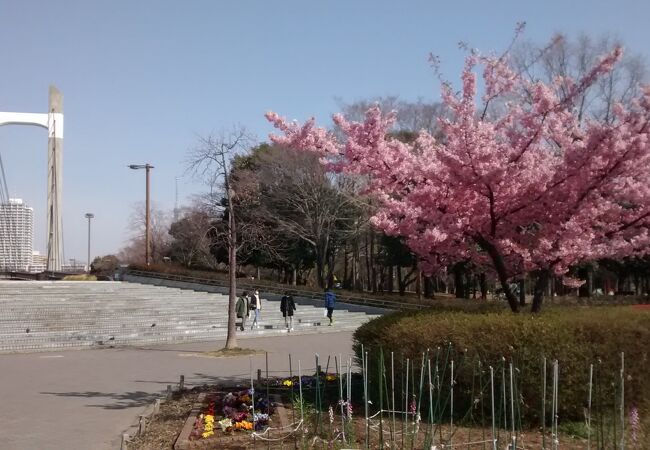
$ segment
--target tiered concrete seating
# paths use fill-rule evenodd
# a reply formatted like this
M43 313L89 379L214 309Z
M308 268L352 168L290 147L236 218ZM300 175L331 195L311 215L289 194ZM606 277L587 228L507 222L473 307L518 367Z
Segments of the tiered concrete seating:
M109 282L72 282L0 281L0 352L44 351L62 349L172 343L225 339L227 328L227 295L131 283ZM336 310L334 327L329 327L322 308L301 304L299 300L293 322L295 334L353 330L372 317L364 313ZM239 337L278 335L287 332L277 301L269 301L263 298L260 328L249 330L253 319L248 319L246 331L237 333Z

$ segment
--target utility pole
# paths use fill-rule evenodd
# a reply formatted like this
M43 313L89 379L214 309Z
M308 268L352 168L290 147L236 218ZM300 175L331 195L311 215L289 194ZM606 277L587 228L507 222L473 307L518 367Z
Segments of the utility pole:
M88 237L87 250L87 271L89 274L91 269L90 262L91 236L91 219L94 218L94 214L90 213L86 213L85 216L88 220L88 234L87 239Z
M147 163L143 165L132 164L127 167L134 170L145 169L146 173L146 190L145 233L145 263L148 267L150 264L150 219L150 170L155 167Z
M175 202L173 214L174 214L174 222L178 221L179 212L178 205L178 181L179 177L175 177Z

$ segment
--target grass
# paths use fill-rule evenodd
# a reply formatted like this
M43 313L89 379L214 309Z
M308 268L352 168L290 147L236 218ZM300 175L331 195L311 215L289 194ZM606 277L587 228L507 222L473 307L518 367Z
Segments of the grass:
M228 357L235 357L256 355L260 354L264 354L265 352L261 350L244 348L237 347L237 348L228 349L224 348L216 351L210 351L201 353L201 355L209 356L217 358Z
M77 274L73 275L68 275L63 278L63 281L97 281L97 277L95 275L83 274Z

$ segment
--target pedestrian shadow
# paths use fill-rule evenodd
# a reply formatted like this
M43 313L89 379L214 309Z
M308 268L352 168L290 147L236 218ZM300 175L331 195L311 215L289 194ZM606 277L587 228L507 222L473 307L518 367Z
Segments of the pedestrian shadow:
M111 410L119 410L133 408L143 407L152 403L157 399L162 398L162 393L156 393L141 391L133 391L120 393L92 391L86 391L84 392L39 392L43 395L51 395L61 397L84 398L101 400L99 399L104 399L104 402L96 404L88 404L84 406Z

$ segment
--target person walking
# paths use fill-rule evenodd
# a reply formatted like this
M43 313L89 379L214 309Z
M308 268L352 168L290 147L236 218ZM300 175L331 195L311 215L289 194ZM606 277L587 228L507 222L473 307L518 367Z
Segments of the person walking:
M292 296L287 292L285 291L284 295L281 300L280 308L285 321L285 326L289 332L293 330L293 325L292 321L293 317L293 314L296 309L295 303Z
M248 293L247 291L243 291L242 295L238 299L236 303L236 317L241 319L241 323L240 330L244 332L247 317L249 317L250 313L250 303Z
M258 289L256 289L253 294L251 298L250 305L250 311L254 311L254 315L253 322L251 326L251 330L254 328L259 328L259 322L261 311L261 302Z
M325 306L327 309L327 316L329 320L329 326L332 326L333 322L333 311L335 306L336 300L336 296L329 287L325 289Z

